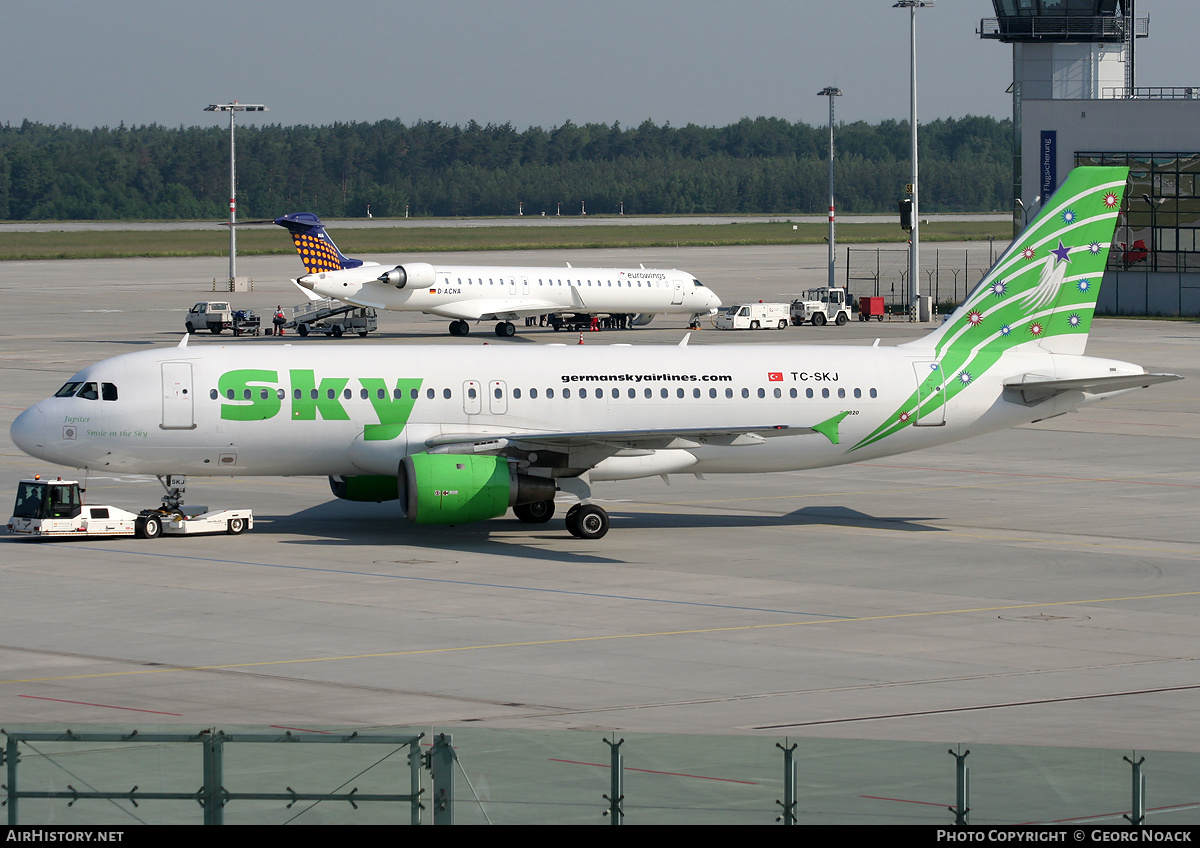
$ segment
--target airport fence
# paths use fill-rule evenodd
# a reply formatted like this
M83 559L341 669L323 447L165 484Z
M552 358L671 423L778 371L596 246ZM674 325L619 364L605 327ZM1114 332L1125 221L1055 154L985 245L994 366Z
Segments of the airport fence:
M205 730L189 733L175 729L101 730L5 729L6 796L8 824L121 829L146 824L864 824L1109 826L1130 824L1189 825L1200 823L1200 755L1187 753L748 736L697 736L458 728L451 730L377 729L354 731Z
M991 241L987 246L949 249L922 247L920 255L921 295L931 295L936 314L945 314L957 306L982 278L1006 245L995 246ZM888 316L907 317L912 299L908 279L909 250L905 248L882 248L846 247L846 289L855 301L862 296L880 296L884 298Z

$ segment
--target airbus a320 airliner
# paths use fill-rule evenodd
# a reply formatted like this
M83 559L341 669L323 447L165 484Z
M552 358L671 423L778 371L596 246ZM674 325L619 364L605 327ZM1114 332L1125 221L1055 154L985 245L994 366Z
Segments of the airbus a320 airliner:
M515 335L515 318L550 315L553 327L559 329L559 315L634 314L634 325L646 325L659 313L687 314L696 318L713 313L722 305L719 298L690 274L678 270L551 267L439 266L412 261L389 268L344 256L329 237L319 219L311 213L298 213L277 218L273 222L288 229L307 273L294 282L321 297L331 297L359 307L426 313L456 319L448 325L451 335L467 335L472 320L497 320L495 334L502 337Z
M592 483L682 473L704 474L785 471L837 465L924 448L1056 416L1097 400L1179 377L1149 373L1135 364L1084 356L1100 282L1129 173L1124 168L1077 168L945 324L923 338L897 347L793 346L575 346L523 348L245 345L197 344L125 354L85 367L52 396L20 414L10 428L14 444L35 457L88 471L169 475L327 475L337 497L362 501L398 500L401 513L417 523L453 525L500 516L510 508L526 523L550 520L558 490L581 499L566 514L566 528L576 537L595 540L608 532L609 516L590 500Z

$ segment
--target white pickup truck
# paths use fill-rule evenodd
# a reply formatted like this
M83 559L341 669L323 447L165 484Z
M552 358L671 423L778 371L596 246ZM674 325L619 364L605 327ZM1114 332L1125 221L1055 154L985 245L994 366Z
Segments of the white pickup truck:
M219 334L226 329L232 329L234 325L234 317L229 302L201 302L195 304L189 311L185 319L185 328L189 334L202 330L207 330L214 334Z

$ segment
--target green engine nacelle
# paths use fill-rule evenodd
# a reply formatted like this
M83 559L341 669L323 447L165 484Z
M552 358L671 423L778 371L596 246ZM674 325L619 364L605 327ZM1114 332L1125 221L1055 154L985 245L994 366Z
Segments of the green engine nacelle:
M408 519L420 524L458 524L489 519L501 515L511 506L553 499L556 487L552 479L514 473L505 459L486 455L421 454L406 456L399 466L398 491L402 509Z

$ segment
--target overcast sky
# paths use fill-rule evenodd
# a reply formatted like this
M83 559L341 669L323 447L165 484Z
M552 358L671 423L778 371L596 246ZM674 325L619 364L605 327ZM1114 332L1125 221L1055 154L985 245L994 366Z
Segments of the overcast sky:
M7 35L0 59L5 81L0 121L19 124L23 119L82 127L153 124L172 126L228 123L201 110L207 103L237 101L269 105L266 116L244 116L239 123L320 124L389 119L554 126L570 121L721 125L760 115L825 124L829 105L816 92L830 84L845 90L837 105L839 122L908 118L909 11L891 8L893 0L612 0L588 4L566 0L339 0L209 0L185 3L174 0L44 0L35 3L0 0ZM995 15L990 0L938 0L937 6L917 11L920 119L982 114L1011 117L1011 47L976 35L980 19ZM1138 85L1200 85L1200 5L1194 0L1138 0L1138 12L1151 14L1150 38L1138 42Z

